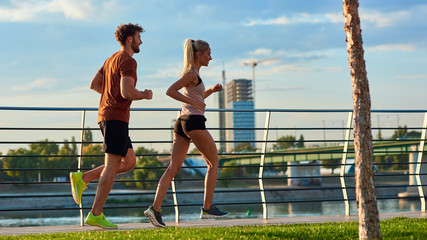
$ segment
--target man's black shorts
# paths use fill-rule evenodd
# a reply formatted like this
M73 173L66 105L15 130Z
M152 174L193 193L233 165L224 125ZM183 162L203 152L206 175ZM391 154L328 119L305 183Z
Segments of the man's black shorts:
M174 128L174 132L179 135L188 139L190 138L187 136L188 132L189 132L193 130L205 130L206 128L205 122L208 120L202 115L181 115L177 120Z
M116 154L125 157L129 148L133 148L131 140L129 134L128 123L120 121L112 120L107 121L103 121L99 122L100 129L104 137L103 147L103 151L106 153Z

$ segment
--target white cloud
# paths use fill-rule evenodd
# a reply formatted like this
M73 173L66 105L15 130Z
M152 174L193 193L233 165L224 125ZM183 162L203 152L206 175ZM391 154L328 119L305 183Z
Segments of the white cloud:
M182 72L182 67L176 64L166 64L168 65L154 73L143 76L143 78L150 79L160 79L171 78L175 79L180 76L180 75Z
M270 49L262 48L258 48L260 49L257 49L250 53L250 55L270 55L272 54L272 50Z
M287 25L303 23L309 23L313 24L324 23L344 23L344 17L342 12L335 13L313 14L301 13L291 17L287 16L281 16L276 18L266 19L262 19L250 20L246 23L244 23L245 26L266 25ZM412 15L410 11L386 12L380 12L375 10L365 9L361 8L359 12L362 24L367 23L373 23L374 26L379 27L388 27L408 20Z
M10 3L14 6L12 7L5 7L0 5L0 21L17 22L27 21L31 20L36 17L37 13L41 12L41 8L38 4L31 1L26 1L28 2L17 0L11 0Z
M314 72L340 72L345 70L343 68L335 67L315 68L310 67L306 66L302 66L291 64L286 64L288 65L283 65L276 67L274 67L271 71L276 73L287 72L307 73Z
M414 44L386 44L382 45L379 45L371 47L367 47L367 50L372 51L399 51L408 52L412 52L417 50L417 46Z
M36 89L49 89L53 88L56 82L56 80L55 79L47 78L41 78L43 79L38 79L34 81L29 84L16 86L12 87L12 90L15 91L28 91Z
M290 20L284 16L282 17L281 17L274 19L267 20L265 23L267 25L284 25L289 24L293 21L291 20Z
M427 74L416 74L412 75L397 75L396 78L401 79L427 79Z
M53 1L47 4L45 8L49 12L57 12L62 13L64 14L66 18L79 20L87 18L88 15L95 12L95 8L93 5L93 1L87 0L53 0Z
M251 66L254 64L252 63L257 63L258 66L260 64L268 66L269 65L273 65L277 63L278 57L274 57L272 58L265 58L255 59L251 58L249 59L241 60L243 65L246 66Z
M312 70L308 69L308 68L291 64L286 64L288 65L283 65L276 67L275 67L271 70L274 72L312 72Z
M377 27L388 27L405 21L409 19L411 15L411 11L386 12L379 12L375 10L369 10L361 9L360 14L360 16L362 24L366 23L364 22L372 23Z
M289 58L307 59L314 58L326 58L331 56L333 54L327 51L319 51L301 52L292 52L280 50L281 51L277 51L277 55Z
M337 19L336 14L313 14L301 13L299 14L294 16L290 18L285 16L269 19L263 19L251 20L248 22L243 24L246 26L265 25L286 25L302 23L316 23L333 22L337 21ZM341 18L343 18L342 15L341 13Z
M26 22L35 20L50 13L58 13L63 14L65 18L76 20L86 20L96 16L98 17L108 10L111 9L117 8L115 0L111 0L107 2L96 0L46 0L42 1L28 0L9 0L10 6L7 7L0 5L0 21L7 22Z
M327 13L326 12L325 17L331 21L329 22L336 23L344 23L344 20L343 13L339 12L341 13Z
M275 92L280 91L278 92L289 91L296 91L309 90L309 88L305 87L281 87L277 86L273 87L268 86L270 87L261 86L260 88L259 86L257 90L261 92Z

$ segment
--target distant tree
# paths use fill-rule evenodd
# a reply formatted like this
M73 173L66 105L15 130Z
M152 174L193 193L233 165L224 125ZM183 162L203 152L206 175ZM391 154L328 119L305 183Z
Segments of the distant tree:
M99 166L103 164L104 164L104 153L102 150L102 146L99 144L89 144L85 146L84 145L83 149L82 166L84 168L91 168ZM92 156L87 156L90 155Z
M30 157L24 157L32 154L28 149L22 148L16 149L10 149L7 154L8 156L3 159L3 167L6 169L32 168L35 169L37 168L37 161L35 161ZM12 181L35 181L37 178L37 173L33 171L7 171L6 173Z
M13 169L14 168L31 168L35 169L40 168L42 169L57 168L57 164L58 160L56 156L58 153L59 148L57 144L49 141L50 140L46 139L30 144L29 149L21 148L14 150L13 149L9 150L8 155L11 156L4 159L4 167ZM21 181L36 181L38 178L38 171L11 171L6 173L14 180ZM42 181L48 181L52 180L54 176L59 173L52 171L42 171Z
M221 180L219 181L223 186L228 187L232 181L233 180L227 180L227 178L241 177L243 174L242 169L237 167L233 167L233 166L237 166L238 164L232 161L229 161L224 163L225 168L221 168L219 175L219 178L225 178L225 180Z
M393 169L393 156L389 155L384 155L386 156L376 156L374 159L374 161L377 165L379 171L386 171L392 169Z
M304 148L305 146L304 140L304 136L302 135L300 135L300 137L297 143L296 142L296 147L299 148Z
M407 133L407 138L410 139L420 139L421 137L421 132L413 131L411 131Z
M296 137L292 135L285 135L287 136L283 136L277 139L277 144L274 144L273 147L277 149L287 149L291 147L296 146Z
M395 170L408 170L409 166L408 162L409 156L409 154L402 154L398 155L393 155L379 156L375 157L375 163L379 163L377 165L380 171ZM392 136L389 138L390 140L403 139L420 139L421 137L421 132L415 131L408 131L407 126L399 126L394 132Z
M6 181L7 177L7 175L5 171L0 171L0 181ZM4 163L3 158L0 158L0 169L4 169ZM1 151L0 154L1 155L3 155Z
M377 138L377 140L383 140L381 129L378 131Z
M404 127L398 126L398 127L394 132L391 138L391 139L395 140L393 139L405 139L407 135L407 126L405 125Z
M333 174L333 173L336 168L340 168L340 165L336 165L341 163L341 159L329 159L327 160L322 160L321 162L324 168L329 169L331 170L331 174Z
M38 168L44 169L48 169L61 168L57 165L62 162L60 162L57 157L59 149L59 145L46 139L30 144L30 148L29 153L34 156L40 156L38 157L33 157L33 161L36 161ZM52 181L55 176L62 176L56 171L41 171L41 181Z
M83 133L83 142L89 142L89 143L93 142L93 135L91 130L89 128L88 130L84 130Z
M200 152L197 148L193 148L190 152L190 154L200 154Z
M39 141L36 143L34 143L30 144L30 151L38 155L46 155L44 156L51 155L55 155L58 153L59 149L59 148L58 144L51 142L47 139Z
M85 142L83 145L82 168L90 168L97 167L104 164L104 160L105 156L104 152L102 150L102 145L100 144L94 144L93 141L93 135L91 129L87 129L83 131L83 142ZM74 144L71 149L71 150L76 149L76 145ZM73 138L73 142L75 142L75 139ZM90 155L92 156L87 156Z
M78 154L76 141L74 135L71 139L71 152L74 152L72 153Z
M69 144L68 140L64 140L64 142L63 146L59 149L58 154L60 156L53 159L51 164L56 168L62 168L73 169L77 168L77 160L78 162L77 153L77 149L72 145L74 144ZM51 176L52 177L63 177L68 175L69 171L70 170L66 170L62 171L52 171ZM67 155L71 155L68 158Z
M394 170L409 170L408 159L409 159L409 155L407 153L406 155L402 155L386 156L387 161L390 163L391 163L391 169Z
M397 139L419 139L421 136L421 132L413 131L408 132L407 126L406 125L404 126L398 126L398 127L394 132L390 139L394 140Z
M60 146L54 142L52 142L47 139L30 144L28 149L23 148L15 149L10 149L8 152L9 157L5 157L3 160L3 167L12 169L17 168L49 169L64 168L75 168L77 165L77 149L75 141L73 136L71 145L66 139L61 149ZM5 173L9 179L16 181L36 181L38 178L38 171L9 171ZM69 170L59 171L46 170L44 171L40 170L42 181L51 181L56 177L61 177L66 176ZM99 145L98 147L90 146L85 146L86 150L89 149L89 153L103 154L101 150L103 148ZM91 162L89 161L89 167L91 166ZM70 157L64 156L65 155L70 155Z
M283 162L285 161L281 162L271 163L265 165L264 167L264 171L269 171L281 173L280 172L286 173L287 169L287 162ZM259 172L259 168L257 168L258 170Z
M249 143L247 142L243 143L241 143L237 144L235 148L232 150L235 152L241 152L245 151L250 152L256 152L257 149Z

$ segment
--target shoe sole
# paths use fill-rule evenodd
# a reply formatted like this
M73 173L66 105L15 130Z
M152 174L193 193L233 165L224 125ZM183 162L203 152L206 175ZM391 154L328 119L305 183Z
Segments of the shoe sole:
M202 214L200 217L200 219L217 219L222 218L228 215L228 214L223 215L219 216L215 215L208 215L210 214L206 215Z
M86 224L97 227L104 229L115 229L119 228L117 226L115 227L111 227L105 226L95 223L89 223L85 222Z
M79 201L78 197L77 184L74 179L72 173L70 173L71 189L72 195L75 202L79 205L81 204L81 200Z
M146 210L145 212L144 210L144 214L152 224L153 225L157 227L163 228L164 226L165 228L165 225L161 225L156 219L154 215L150 210Z

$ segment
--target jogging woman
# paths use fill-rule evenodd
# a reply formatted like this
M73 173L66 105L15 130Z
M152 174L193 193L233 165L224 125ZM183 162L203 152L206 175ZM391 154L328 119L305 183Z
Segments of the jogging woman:
M205 125L206 119L204 116L205 106L204 99L213 93L222 90L222 85L218 84L206 90L203 82L200 76L199 71L202 66L207 67L211 59L211 50L209 44L202 40L198 40L186 39L184 46L184 65L183 72L180 79L170 86L166 93L169 96L184 103L182 108L180 117L177 120L174 129L174 140L171 161L168 167L159 181L156 194L153 205L148 208L144 213L154 226L161 227L165 226L162 220L161 209L162 203L165 196L174 177L179 171L185 159L190 145L190 140L194 143L207 163L207 172L205 178L204 203L201 212L200 218L205 219L220 218L226 216L226 212L221 211L213 205L213 197L217 179L218 167L219 163L216 145L211 135L207 130ZM183 93L178 92L182 89Z

